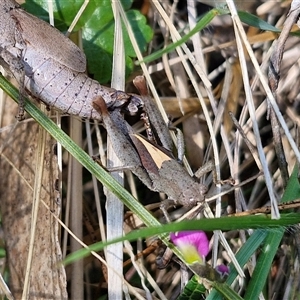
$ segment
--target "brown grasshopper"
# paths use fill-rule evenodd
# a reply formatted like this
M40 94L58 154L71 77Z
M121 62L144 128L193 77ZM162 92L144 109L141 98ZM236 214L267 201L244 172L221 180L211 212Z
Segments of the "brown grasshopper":
M20 85L20 96L24 95L24 87L32 95L40 99L49 106L53 106L64 112L86 118L102 120L113 142L114 147L122 162L130 167L135 174L152 190L164 192L177 203L187 206L193 206L196 202L203 201L207 188L188 175L186 170L172 157L170 151L173 146L168 130L157 109L148 96L146 85L137 83L141 96L130 95L123 92L102 86L97 82L88 77L84 72L86 68L86 61L85 56L81 50L61 33L47 23L27 13L13 0L1 0L0 11L0 62L5 69L12 73ZM145 140L134 134L130 126L126 123L121 115L120 110L126 106L126 110L131 114L137 112L140 107L144 105L145 100L145 108L152 122L159 124L156 129L162 131L157 133L162 141L162 146L166 148L165 153L156 146L151 145ZM153 160L153 150L160 154L161 160ZM21 103L19 119L23 118L23 108Z
M129 168L151 190L164 193L168 196L168 200L173 200L175 204L179 204L187 207L191 207L204 200L205 195L208 188L189 175L185 168L176 160L169 149L153 144L141 136L134 133L132 129L123 117L118 109L109 112L103 99L99 96L93 103L94 108L102 115L102 121L106 129L113 147L121 162ZM152 100L148 95L144 77L138 77L135 82L140 92L144 105L152 110L149 114L154 114L156 118L162 118L154 103L150 103ZM166 134L165 139L171 139L167 126L163 124L162 128L155 128L161 130ZM167 215L164 207L166 203L162 203L162 211Z
M86 66L86 59L84 53L71 41L56 29L45 22L30 14L25 12L14 0L1 0L0 5L0 64L10 73L16 78L20 86L20 99L21 101L25 89L33 96L40 99L48 106L53 106L63 112L86 118L101 120L101 116L92 106L92 100L98 96L102 97L109 108L119 107L130 103L126 108L129 113L135 113L141 104L138 99L132 99L132 96L120 91L102 86L96 81L91 79L85 74ZM22 100L20 103L19 119L23 118L24 110Z

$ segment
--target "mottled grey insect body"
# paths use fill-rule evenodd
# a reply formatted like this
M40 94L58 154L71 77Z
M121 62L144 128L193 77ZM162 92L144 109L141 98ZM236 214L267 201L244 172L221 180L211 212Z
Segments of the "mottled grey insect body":
M24 92L24 87L33 96L40 99L48 106L53 106L65 113L76 115L80 117L101 120L101 115L92 107L91 103L95 97L101 96L109 109L122 106L130 101L131 96L123 92L102 86L96 81L91 79L85 74L86 66L86 59L84 53L72 42L56 29L51 26L47 23L27 13L13 0L1 0L0 15L0 64L15 77L19 83L21 96ZM129 106L130 112L137 111L142 102L135 99L135 102Z
M88 118L101 120L101 116L99 114L91 105L92 99L98 95L102 96L109 107L114 106L116 90L101 86L97 81L95 81L88 77L85 73L81 73L74 71L67 67L50 58L45 59L34 50L36 49L27 46L23 53L23 58L25 70L25 88L35 97L40 99L49 106L53 106L63 112L70 114L77 115L83 118Z
M207 187L197 181L187 173L183 166L178 163L175 159L168 155L169 151L165 149L166 153L164 153L156 146L152 145L145 139L134 134L132 129L120 114L117 109L111 113L107 112L103 99L100 97L94 101L94 107L100 112L103 117L103 124L106 128L107 132L110 137L110 141L121 162L131 170L151 190L164 193L168 195L168 199L186 207L191 207L204 200L207 191ZM149 144L150 148L145 147ZM150 150L151 146L153 151Z
M65 66L70 69L77 72L85 72L86 68L86 59L85 55L71 40L66 37L58 30L47 23L32 15L19 8L10 10L9 14L14 19L17 32L21 34L21 38L25 43L25 47L30 46L33 48L45 58L51 58L60 64Z

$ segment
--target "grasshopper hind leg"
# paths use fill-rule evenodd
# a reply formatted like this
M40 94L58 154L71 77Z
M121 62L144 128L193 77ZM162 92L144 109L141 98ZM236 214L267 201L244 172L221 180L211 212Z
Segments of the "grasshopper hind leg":
M25 89L24 85L25 77L25 73L24 66L20 58L16 57L9 52L9 51L4 48L0 47L0 53L1 61L3 65L8 66L4 69L11 71L10 72L16 79L19 85L20 94L19 95L19 109L18 113L16 117L18 121L20 121L24 119L24 111L25 113L24 106L24 99Z

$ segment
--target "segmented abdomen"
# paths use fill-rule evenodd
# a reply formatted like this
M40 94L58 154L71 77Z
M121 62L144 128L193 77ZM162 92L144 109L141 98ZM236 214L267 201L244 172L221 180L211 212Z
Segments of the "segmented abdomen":
M91 105L94 97L100 95L105 101L108 107L111 106L114 101L111 96L114 90L106 87L101 86L98 82L90 78L84 73L79 73L68 68L58 63L52 58L45 58L33 48L29 46L22 52L25 69L26 78L25 79L25 88L34 96L42 100L46 105L53 106L65 113L77 115L83 118L88 118L100 120L102 119L98 112L94 110Z

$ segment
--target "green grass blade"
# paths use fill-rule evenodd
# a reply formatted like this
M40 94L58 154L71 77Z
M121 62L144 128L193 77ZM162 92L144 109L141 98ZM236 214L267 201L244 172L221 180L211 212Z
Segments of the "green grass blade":
M273 260L277 252L284 233L284 228L280 228L279 230L273 231L268 232L268 234L262 248L261 253L259 256L245 295L245 299L258 299L259 295L263 289L270 271ZM282 198L282 203L286 203L293 200L300 198L300 185L298 179L298 164L294 168L293 172L289 179L287 187Z
M265 239L264 248L275 248L271 256L269 251L265 255L269 257L261 257L261 261L258 261L257 270L253 275L251 286L256 286L258 281L262 287L268 273L261 270L263 268L269 270L274 254L278 248L283 232L283 228L274 230L270 229L274 227L283 227L298 223L300 222L300 215L295 213L283 214L280 220L272 220L269 216L263 215L239 217L227 217L216 219L207 219L188 221L177 223L168 224L163 226L129 193L117 182L106 171L93 161L91 157L79 147L50 119L39 110L33 103L26 99L25 104L26 111L66 149L73 156L100 181L109 189L118 196L121 201L131 210L149 227L154 227L133 232L128 235L110 243L125 240L135 240L141 237L157 235L168 245L167 233L176 231L200 229L206 231L211 231L220 229L225 230L231 230L251 228L266 228L269 232L267 237L260 234L265 231L258 231L253 234L238 253L237 256L241 265L244 265L249 258L258 247L257 243L249 243L254 239L251 237L256 237L259 245L262 243L262 236ZM300 188L297 176L297 168L295 168L283 197L284 202L299 198L300 192ZM19 94L18 90L13 86L1 75L0 78L0 87L17 102ZM87 256L92 249L96 251L105 247L108 243L99 243L92 246L86 253ZM175 247L172 247L179 257L181 256ZM253 291L249 291L249 297L253 297ZM227 283L230 284L229 279L232 280L230 275Z
M213 285L216 290L223 296L222 299L235 300L239 300L244 299L236 293L230 286L225 283L221 283L215 282Z
M230 230L236 230L250 228L272 228L275 230L284 226L300 223L300 213L283 214L280 220L274 220L269 217L260 215L254 216L232 217L224 217L213 219L205 219L184 221L176 223L172 223L161 225L157 227L153 227L135 230L122 237L106 242L100 242L89 246L89 249L82 249L69 255L64 261L66 265L80 258L83 258L89 255L90 251L99 251L111 244L127 240L130 241L134 241L140 238L143 238L151 236L158 236L172 232L194 230L213 231L222 229L223 231ZM240 262L242 266L247 262L246 258L250 258L257 249L259 245L256 241L263 241L260 239L265 237L260 230L257 237L255 233L252 238L252 235L245 245L247 245L247 255L242 251L239 257L243 260ZM233 272L229 278L235 279L236 274ZM175 249L175 248L171 243L170 248Z
M284 232L284 227L272 230L266 224L265 229L255 231L249 238L236 255L237 260L241 266L244 266L257 249L261 249L254 272L247 288L247 292L244 298L251 299L258 299L258 296L261 292L264 286L271 267L272 262L277 251ZM284 203L300 198L300 185L298 179L298 167L295 166L282 199L282 203ZM238 275L236 270L232 270L232 265L230 274L226 282L229 286ZM210 293L207 299L210 300L221 300L222 296L215 290Z
M238 15L241 21L246 24L250 26L258 28L265 31L269 31L278 33L282 32L279 29L254 15L244 11L238 11Z
M284 233L284 228L280 228L275 232L269 232L266 238L262 249L257 261L256 266L252 275L252 277L248 285L244 298L247 300L258 299L260 294L265 286L266 280L269 274L270 270L274 257L277 252L282 238Z
M155 52L150 55L146 56L143 60L144 63L149 63L159 58L164 54L174 51L176 47L180 46L186 42L194 35L206 27L213 20L215 16L229 13L227 11L222 9L214 8L208 12L198 21L196 25L188 34L184 35L181 39L176 42L169 45L163 49ZM256 16L244 11L239 11L238 14L242 22L243 22L251 26L256 27L262 30L276 32L280 32L280 30Z
M168 53L172 51L177 47L188 41L192 36L200 31L204 28L212 21L215 16L222 14L222 11L218 9L212 9L207 13L198 21L196 25L188 34L184 35L181 39L176 42L169 45L163 49L153 53L150 55L145 57L143 61L144 63L148 63L153 61L159 58L164 54Z
M48 117L37 108L32 102L25 98L25 109L34 120L42 127L56 140L75 158L89 171L107 188L117 195L121 201L123 201L126 206L140 217L147 226L159 226L160 224L144 207L105 170L100 166L68 136ZM0 74L0 87L13 99L18 103L19 91Z
M254 231L254 233L250 236L246 242L236 254L236 258L240 266L243 267L248 261L255 252L261 245L265 239L267 235L267 230L261 229ZM230 273L226 281L226 285L231 285L238 275L237 271L234 269L232 264L229 265L230 269ZM221 295L222 291L214 289L209 295L208 294L207 300L222 300L223 296Z

